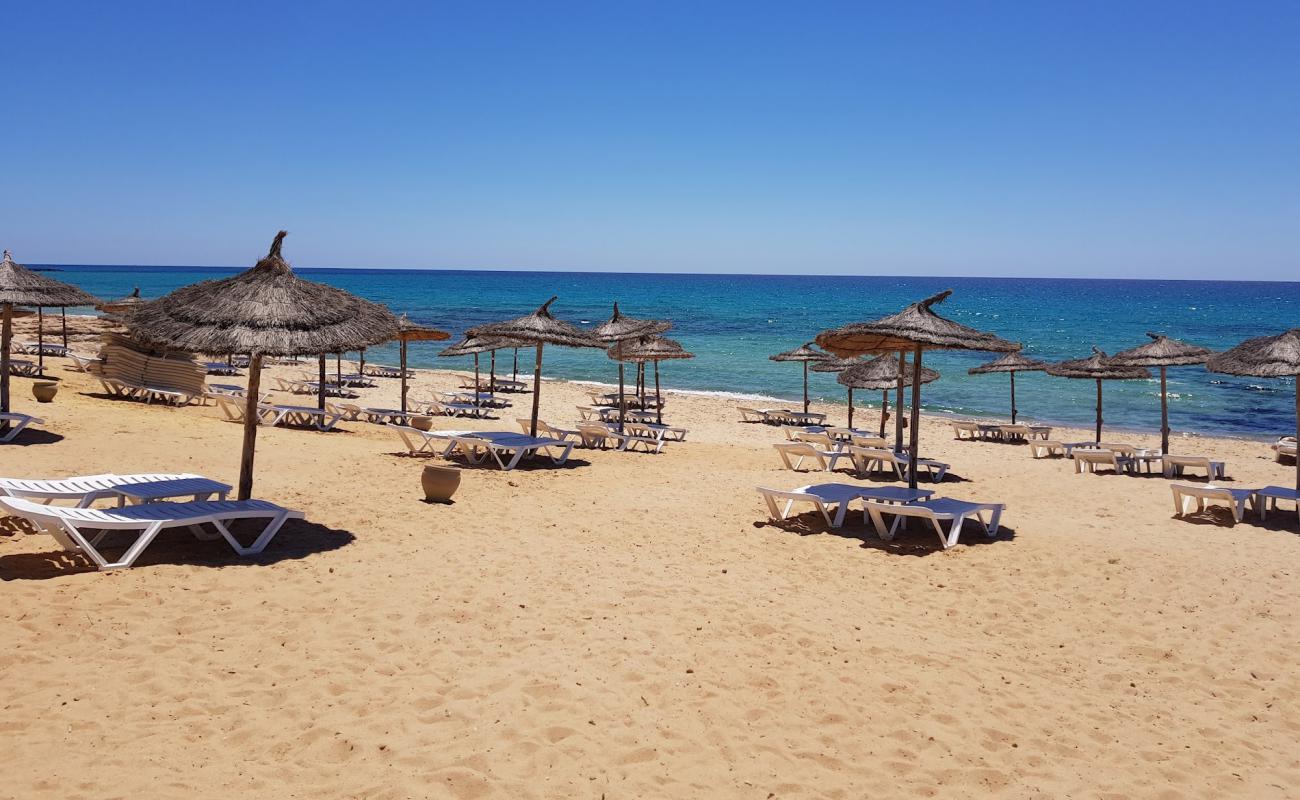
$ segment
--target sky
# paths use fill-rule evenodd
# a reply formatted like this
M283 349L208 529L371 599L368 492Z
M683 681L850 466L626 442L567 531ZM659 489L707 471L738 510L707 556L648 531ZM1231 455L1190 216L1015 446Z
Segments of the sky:
M802 274L1300 279L1300 2L812 2L467 2L83 3L2 1L4 59L0 80L0 243L25 264L249 265L279 228L291 230L285 253L298 266L520 269Z

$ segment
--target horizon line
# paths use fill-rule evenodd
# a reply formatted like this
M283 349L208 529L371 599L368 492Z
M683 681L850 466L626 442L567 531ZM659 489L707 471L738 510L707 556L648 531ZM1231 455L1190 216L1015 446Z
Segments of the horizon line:
M292 268L296 271L383 272L401 272L476 273L581 274L645 276L736 277L769 278L891 278L947 280L993 280L1006 281L1029 280L1090 281L1116 281L1150 283L1237 283L1294 285L1300 282L1267 279L1147 278L1121 277L1038 276L876 274L808 273L683 272L667 271L630 271L579 269L467 267L378 267L303 266ZM180 270L207 269L238 272L251 268L246 266L207 265L119 264L78 264L30 263L29 267L35 269L55 269L85 267L96 268Z

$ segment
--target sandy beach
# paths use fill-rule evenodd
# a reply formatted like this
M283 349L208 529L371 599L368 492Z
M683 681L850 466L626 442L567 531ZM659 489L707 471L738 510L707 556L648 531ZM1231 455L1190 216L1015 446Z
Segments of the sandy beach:
M1298 537L1293 516L1233 526L1225 509L1192 521L1175 520L1166 479L1075 475L1068 460L1032 460L1023 446L954 441L949 426L928 418L921 429L923 453L953 464L944 495L1008 504L1000 538L970 537L946 553L919 527L884 544L857 517L833 534L809 514L784 527L769 523L754 486L793 488L825 477L784 471L771 445L782 437L775 427L740 423L731 401L670 393L667 420L690 429L689 440L655 455L579 450L566 468L468 469L453 505L425 505L418 485L423 459L405 456L396 436L373 424L345 423L333 434L265 428L259 434L255 496L305 511L258 559L237 559L223 543L165 534L134 569L102 574L8 519L0 543L3 703L0 796L18 798L198 797L425 798L1295 797L1300 781ZM233 483L238 473L240 430L211 406L176 409L103 399L94 380L53 360L62 385L56 403L36 406L27 379L14 379L16 408L45 417L44 431L4 448L4 475L50 477L103 472L192 471ZM1225 458L1233 485L1287 484L1293 473L1257 441L1180 439L1178 449ZM571 424L584 387L546 381L542 419ZM436 420L436 428L514 428L532 396L520 395L499 421ZM385 407L396 403L397 381L384 379L357 402ZM420 373L412 394L453 386L449 373ZM1123 440L1150 446L1157 437L1124 435ZM844 406L821 409L842 421Z

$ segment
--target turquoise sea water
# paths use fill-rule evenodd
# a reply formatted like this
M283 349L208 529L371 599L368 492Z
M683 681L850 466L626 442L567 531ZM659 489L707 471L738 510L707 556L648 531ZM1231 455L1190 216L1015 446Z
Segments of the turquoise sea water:
M551 309L559 318L590 326L608 319L613 300L630 316L671 319L675 326L668 334L698 356L694 360L663 363L664 387L792 399L802 396L800 364L770 362L768 356L812 339L821 330L848 322L876 319L945 288L955 294L936 310L952 319L1024 344L1028 354L1046 360L1083 357L1094 344L1111 353L1145 342L1144 331L1161 332L1215 349L1300 325L1300 283L714 275L311 269L297 270L307 278L341 287L458 335L470 326L529 313L553 294L559 297ZM1199 366L1170 369L1171 426L1177 431L1264 437L1295 430L1294 381L1237 378L1209 373ZM922 390L925 411L1000 418L1009 415L1006 375L969 376L966 370L995 356L981 353L940 352L925 355L925 364L940 371L943 378ZM59 266L57 276L104 298L122 297L138 286L145 297L155 297L194 281L231 275L235 269L179 267ZM1017 376L1017 403L1022 419L1087 426L1093 421L1094 384L1023 372ZM1105 417L1109 428L1157 430L1159 426L1158 380L1108 382L1105 387ZM548 348L544 362L547 376L608 382L616 378L615 366L601 351ZM463 368L469 360L435 358L439 343L412 345L410 352L415 367ZM812 396L843 403L845 394L832 375L812 374ZM367 359L396 364L396 349L392 345L371 349ZM860 405L879 404L879 393L856 393ZM530 353L520 353L521 369L531 369Z

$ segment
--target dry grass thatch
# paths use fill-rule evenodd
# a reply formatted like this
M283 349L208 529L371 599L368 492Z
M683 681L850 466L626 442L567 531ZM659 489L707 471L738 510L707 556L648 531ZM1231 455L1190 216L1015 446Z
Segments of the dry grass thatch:
M815 342L823 348L839 356L847 356L912 349L918 345L926 349L960 349L981 351L1010 352L1020 349L1018 344L946 319L933 312L932 306L942 302L952 293L948 290L909 306L895 314L867 323L854 323L820 333Z
M898 357L894 354L886 354L850 367L840 372L836 382L846 387L854 389L881 390L896 388L899 376ZM922 384L933 382L941 376L936 370L922 367L920 375ZM903 380L906 385L911 385L915 367L909 362L903 372Z
M386 308L345 291L298 278L280 254L285 231L278 232L268 254L252 268L230 278L206 281L182 288L136 309L126 321L133 338L170 349L221 355L251 353L279 356L306 355L356 350L394 339L398 332L398 319Z
M76 287L47 277L16 263L9 251L5 249L0 266L0 303L53 307L93 306L98 302L96 298Z
M617 346L609 348L607 352L610 359L634 362L655 362L665 360L677 360L694 358L694 354L686 350L680 343L675 340L659 336L648 336L631 343L623 343L621 348Z
M842 358L834 357L829 359L816 362L810 364L810 369L815 372L824 373L837 373L867 362L857 357Z
M1066 378L1108 380L1143 379L1151 377L1149 371L1141 367L1125 366L1111 362L1104 352L1094 346L1092 356L1086 358L1070 360L1048 365L1046 372L1050 375Z
M1207 368L1214 372L1243 376L1274 377L1300 376L1300 328L1294 328L1277 335L1253 338L1208 359Z
M968 370L968 374L974 375L979 374L1032 371L1042 371L1047 369L1048 364L1042 361L1031 359L1018 350L1007 354L995 360Z
M574 347L588 347L603 348L605 344L601 340L569 323L555 318L550 312L549 307L558 298L554 295L535 312L509 321L478 326L468 331L467 336L507 339L526 347L538 344L547 344Z
M1208 349L1170 338L1164 335L1149 332L1145 334L1154 341L1116 354L1109 359L1112 363L1129 366L1152 367L1182 366L1204 364L1213 353Z
M814 349L814 342L807 342L799 347L789 351L770 356L770 360L780 362L814 362L827 361L833 358L831 354Z
M614 302L612 315L610 319L593 330L592 334L605 343L612 343L623 342L664 333L672 327L671 322L660 320L644 320L627 317L621 314L617 302Z
M406 314L402 314L398 321L397 335L393 337L401 341L409 342L422 341L443 341L451 338L451 334L448 332L419 325L410 321Z

